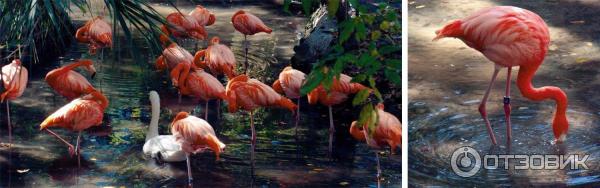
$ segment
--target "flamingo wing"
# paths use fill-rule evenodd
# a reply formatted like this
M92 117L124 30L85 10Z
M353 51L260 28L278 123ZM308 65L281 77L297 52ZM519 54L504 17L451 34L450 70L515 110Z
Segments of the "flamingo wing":
M71 102L57 110L45 119L40 126L41 130L42 129L53 127L60 127L68 129L74 131L81 131L86 129L92 126L98 125L102 122L103 114L103 110L100 104L94 101L80 99L76 99Z
M9 64L2 67L1 71L1 75L3 83L5 89L4 93L1 94L0 99L1 101L14 99L22 95L26 87L28 79L28 73L27 69L22 66L20 60L13 60L13 62Z

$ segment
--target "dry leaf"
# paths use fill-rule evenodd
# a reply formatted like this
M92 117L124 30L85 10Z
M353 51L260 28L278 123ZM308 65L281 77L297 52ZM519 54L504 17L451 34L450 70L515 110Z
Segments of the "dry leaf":
M420 5L416 7L416 9L420 9L425 7L425 5Z
M30 171L30 169L25 169L21 170L17 169L17 172L20 173L25 173Z

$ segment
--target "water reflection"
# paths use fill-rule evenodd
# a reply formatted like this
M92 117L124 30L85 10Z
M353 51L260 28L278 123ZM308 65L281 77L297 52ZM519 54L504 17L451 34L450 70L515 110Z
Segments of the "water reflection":
M49 88L43 79L48 71L82 57L88 58L86 45L77 45L66 55L50 67L32 67L29 86L22 97L11 103L15 133L12 160L5 147L0 147L0 187L17 187L41 185L48 186L187 186L186 163L159 163L142 155L142 147L150 117L150 104L147 93L155 89L161 97L161 113L159 123L159 134L169 134L168 125L178 111L188 111L197 116L203 116L204 104L199 104L193 99L185 97L178 103L177 91L168 83L166 73L155 72L151 65L156 58L147 53L147 48L142 47L142 57L148 64L134 63L125 45L122 50L104 51L96 64L97 76L90 82L105 94L110 102L102 125L88 130L83 134L81 167L77 166L77 160L70 158L64 145L48 135L39 131L39 124L46 116L68 102ZM302 105L302 117L297 136L294 127L294 118L288 111L276 109L262 109L254 111L257 133L256 160L253 169L250 160L250 135L248 113L227 113L224 105L220 106L221 115L217 119L218 114L216 101L209 101L209 121L220 139L228 146L220 161L215 161L213 153L204 153L191 156L195 187L235 187L268 186L295 187L313 185L319 187L352 186L361 187L376 186L375 155L364 143L356 144L347 132L350 123L356 116L350 105L336 107L335 114L352 114L353 118L334 120L338 130L334 144L334 159L327 158L327 111L316 106L309 106L303 98ZM237 9L242 8L253 12L275 30L271 35L262 34L249 37L251 47L249 51L250 75L268 84L273 82L276 74L287 65L293 53L292 48L296 41L296 35L304 29L305 18L282 15L280 6L262 5L249 5L225 7L207 5L206 7L216 12L217 22L208 28L209 36L219 36L222 43L229 45L235 54L238 62L243 62L243 36L235 31L228 20ZM382 186L400 186L400 154L381 158L381 165L383 170ZM57 134L64 135L66 140L74 142L77 134L62 130L56 130ZM188 40L181 45L189 50L194 48L195 42ZM0 128L4 130L4 110L0 109ZM158 10L165 14L175 11L159 5ZM182 12L190 11L193 6L180 6ZM6 132L2 131L0 139L6 140ZM15 170L30 169L20 174ZM206 46L201 42L198 46Z

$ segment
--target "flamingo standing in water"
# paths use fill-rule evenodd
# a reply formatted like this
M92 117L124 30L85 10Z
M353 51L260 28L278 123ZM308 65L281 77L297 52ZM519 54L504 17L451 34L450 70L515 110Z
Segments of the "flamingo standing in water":
M190 73L185 82L180 88L181 94L185 95L189 95L200 99L205 101L204 115L204 119L207 120L208 110L208 101L211 99L218 99L228 101L228 98L224 87L219 80L210 74L205 72L203 69L194 69L191 74Z
M470 47L480 51L486 58L495 63L494 73L479 108L481 115L486 123L488 133L493 144L497 144L491 125L486 112L486 104L490 91L501 68L507 68L506 91L504 99L504 107L507 130L507 143L510 144L511 136L511 126L510 115L511 111L510 100L511 71L513 66L519 66L517 85L523 96L531 100L538 101L552 98L556 103L556 111L554 115L552 124L555 141L563 142L568 131L568 122L566 114L567 106L567 96L560 88L552 86L546 86L539 88L534 88L532 84L533 76L543 61L549 45L549 32L546 24L538 15L528 10L516 7L506 6L498 6L481 10L466 18L450 22L440 30L436 31L437 36L432 40L436 40L447 37L452 37L460 39Z
M358 92L363 89L367 89L366 87L358 83L351 83L352 77L348 76L344 74L340 74L339 79L335 78L330 89L329 94L322 85L320 85L308 94L308 98L309 104L315 104L318 102L323 105L328 106L330 127L329 132L329 153L332 154L333 140L333 134L335 131L333 120L332 106L339 104L347 100L349 94L353 94Z
M185 82L192 66L193 56L186 50L179 46L175 43L171 43L170 46L163 50L162 55L157 58L156 63L156 68L160 70L169 69L171 70L170 74L172 81L173 86L179 87L179 83Z
M168 26L164 24L161 27L163 34L161 34L160 39L163 45L166 45L169 40L169 35L178 38L192 38L198 40L204 40L208 37L204 25L199 24L199 20L196 19L196 16L190 15L185 15L179 12L175 12L168 15L166 19Z
M233 78L236 74L235 70L236 64L235 55L226 45L220 44L220 40L219 37L212 37L210 46L207 49L198 51L194 57L194 63L199 67L210 70L214 75L221 74L225 74L228 79Z
M360 141L365 141L371 148L379 149L385 146L389 146L392 154L394 154L395 149L401 147L402 130L400 120L393 115L389 113L384 111L384 105L381 103L376 106L377 114L377 118L376 127L374 131L370 137L367 128L363 125L358 125L358 121L353 121L349 131L352 136L356 139ZM381 172L379 160L379 154L375 151L377 163L377 177L379 180Z
M253 119L253 110L260 107L276 107L288 109L293 113L295 112L297 107L291 100L280 95L270 87L255 79L250 79L247 75L241 74L229 80L229 81L226 87L226 92L229 99L228 104L229 112L235 112L240 108L250 112L250 123L252 136L251 145L251 158L254 159L254 151L256 139L256 134Z
M22 95L27 85L28 77L28 70L22 66L20 59L14 59L11 63L6 65L1 68L1 76L5 90L0 96L0 102L6 102L7 118L9 137L9 143L13 142L12 141L12 127L11 123L9 101L14 100Z
M91 127L101 125L104 111L109 105L108 101L104 95L98 91L94 91L89 94L83 96L72 101L59 109L46 118L40 125L40 130L44 130L54 136L67 145L69 149L69 153L71 156L76 153L79 157L80 153L80 140L82 131ZM78 132L76 147L71 144L49 129L56 127L64 128L73 131Z
M86 22L85 25L78 29L76 33L75 38L80 42L89 44L89 54L95 54L98 48L112 47L112 28L107 22L103 20L101 16L98 16Z
M72 100L81 96L92 92L96 90L92 85L85 77L73 70L77 67L82 67L91 74L92 79L96 73L96 71L91 60L77 60L76 62L53 70L46 74L45 80L48 84L51 87L60 94L65 97L69 100Z
M244 74L248 73L247 72L248 66L248 46L247 35L253 35L262 32L270 34L272 31L272 29L265 25L262 20L250 13L248 13L242 10L238 10L232 17L232 23L235 29L244 35L245 60L244 63Z
M186 154L182 151L181 146L176 140L173 135L159 135L158 130L158 125L160 113L160 97L156 91L151 91L149 94L149 99L151 103L151 108L152 112L151 116L151 120L148 131L146 134L146 141L143 147L144 154L152 157L161 161L170 162L177 162L186 160Z
M279 75L278 79L272 84L273 89L277 92L281 94L285 94L285 96L291 99L297 99L298 109L297 107L295 127L297 133L297 131L300 113L300 97L301 99L300 89L305 80L306 74L298 70L294 69L290 66L286 66L283 70Z
M189 186L192 186L193 177L192 179L190 160L190 153L196 154L194 153L202 152L208 148L209 148L216 154L216 160L219 160L220 153L223 152L226 145L221 142L216 136L214 130L210 124L204 120L194 116L189 115L187 112L179 112L176 116L171 125L171 131L176 140L181 146L182 150L186 153Z

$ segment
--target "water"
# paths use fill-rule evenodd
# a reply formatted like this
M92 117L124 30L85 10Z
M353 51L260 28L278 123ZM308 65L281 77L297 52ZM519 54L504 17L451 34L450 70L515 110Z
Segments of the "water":
M73 186L121 186L134 187L157 186L183 186L187 184L186 167L185 162L161 164L144 156L141 152L146 130L150 120L150 104L147 93L151 90L157 90L161 98L160 134L169 134L167 126L178 111L190 111L199 117L203 115L204 105L184 96L181 104L177 104L177 92L167 82L166 73L155 72L151 65L156 57L142 55L148 64L136 64L127 53L128 46L117 57L105 50L102 63L95 63L98 73L95 79L90 81L110 99L110 105L106 112L103 126L83 133L81 166L77 166L77 160L68 156L67 148L56 139L38 130L38 126L45 117L68 102L53 91L42 79L49 70L78 58L87 57L85 45L77 44L62 58L51 66L30 68L30 82L23 96L11 103L14 144L11 150L0 146L0 187ZM214 100L209 105L209 120L220 138L228 146L217 162L212 152L192 156L192 164L195 187L294 187L309 186L330 187L339 186L372 187L377 185L374 152L363 143L356 143L347 132L351 119L355 119L358 114L349 114L349 109L340 107L335 109L338 118L348 114L354 118L335 119L337 130L333 157L327 157L328 118L324 107L309 106L303 98L299 136L295 137L293 117L287 111L276 109L259 110L254 114L258 134L255 170L251 168L249 158L250 141L249 118L245 113L223 113L218 119ZM275 31L270 35L261 34L249 37L251 46L249 53L250 75L270 85L280 70L288 64L299 32L303 31L305 18L284 15L279 6L257 4L231 6L211 5L205 6L217 15L217 23L207 28L209 36L219 36L222 43L229 45L234 52L239 63L243 62L243 36L235 31L229 21L231 15L240 8L247 10L262 18ZM383 171L382 186L400 187L400 155L389 156L389 151L381 160ZM0 140L7 141L5 110L0 110ZM77 134L56 128L57 133L74 143ZM165 14L174 10L162 5L156 5L157 10ZM184 41L183 46L189 50L194 48L194 41ZM185 4L179 6L182 12L188 12L193 7ZM79 15L72 15L78 19L88 19ZM222 113L226 108L222 104Z
M598 42L592 39L597 31L595 24L586 21L599 16L593 7L600 6L599 2L567 1L512 1L508 0L494 1L485 0L475 1L457 0L459 1L416 1L409 6L409 47L409 120L409 182L411 186L493 186L497 187L514 186L600 186L599 169L600 144L598 144L600 119L598 97L599 80L597 68L598 56ZM550 122L554 111L554 101L534 102L526 99L521 96L516 85L512 89L512 139L510 148L506 143L506 131L502 100L506 78L505 70L501 71L487 103L487 111L499 146L492 146L483 121L478 112L478 107L493 71L493 64L479 53L469 48L458 39L446 39L436 42L430 42L437 30L450 20L464 17L476 10L495 5L513 5L529 9L539 14L549 24L552 42L546 60L534 78L534 86L554 85L563 88L569 97L568 117L570 122L569 133L565 142L561 144L555 144ZM589 169L571 170L517 170L513 168L506 170L482 170L473 177L463 178L453 172L451 166L451 156L454 151L463 146L471 146L481 154L590 154L586 163ZM583 24L573 25L570 21L585 20ZM513 74L513 84L517 76Z

